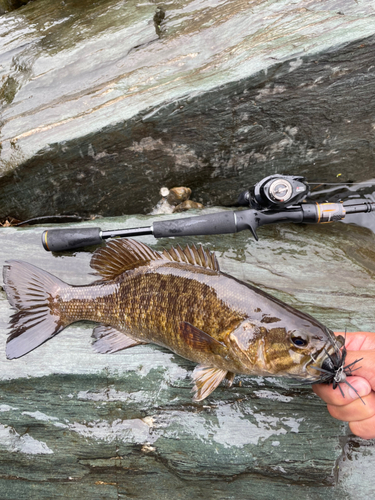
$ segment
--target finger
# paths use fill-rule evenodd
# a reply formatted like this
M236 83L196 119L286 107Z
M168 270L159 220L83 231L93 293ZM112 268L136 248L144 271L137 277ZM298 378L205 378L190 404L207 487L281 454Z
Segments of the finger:
M345 339L345 347L349 350L353 351L364 350L375 350L375 332L335 332L335 335L342 335Z
M368 396L363 397L363 402L359 399L352 401L346 405L336 406L328 404L327 408L332 417L342 421L352 422L366 420L375 416L375 393L371 392Z
M349 426L352 433L364 439L371 439L375 438L375 416L365 420L350 422Z
M352 387L345 383L340 383L340 387L333 388L333 384L317 384L313 385L313 389L316 394L328 404L336 406L342 406L350 404L353 400L359 400L363 406L359 396L363 398L370 394L372 390L371 384L365 378L354 376L352 377L348 377L347 381ZM344 397L339 389L341 388L344 395Z
M371 351L365 351L363 350L359 351L347 351L347 355L345 361L345 366L351 365L353 363L358 360L361 360L351 366L351 368L354 372L353 371L354 375L359 377L364 378L369 382L373 390L375 390L375 350ZM353 379L352 377L348 377L348 381L350 384Z

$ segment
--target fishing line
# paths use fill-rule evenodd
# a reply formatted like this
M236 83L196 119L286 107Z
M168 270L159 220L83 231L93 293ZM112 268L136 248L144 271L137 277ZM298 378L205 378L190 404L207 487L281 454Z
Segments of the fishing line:
M330 185L339 186L339 185L351 187L351 186L362 185L374 185L375 187L375 180L373 181L359 182L355 183L349 182L336 183L322 182L308 182L309 185Z

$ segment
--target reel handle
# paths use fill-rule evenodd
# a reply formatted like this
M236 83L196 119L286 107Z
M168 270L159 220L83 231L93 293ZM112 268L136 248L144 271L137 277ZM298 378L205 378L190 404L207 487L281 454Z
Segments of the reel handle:
M67 251L83 247L100 244L102 241L101 232L100 228L69 228L67 229L53 229L44 231L42 235L42 244L45 250L55 252Z
M154 222L152 225L154 237L159 238L165 237L180 236L206 235L234 233L238 231L236 221L236 212L221 212L199 216L163 221Z

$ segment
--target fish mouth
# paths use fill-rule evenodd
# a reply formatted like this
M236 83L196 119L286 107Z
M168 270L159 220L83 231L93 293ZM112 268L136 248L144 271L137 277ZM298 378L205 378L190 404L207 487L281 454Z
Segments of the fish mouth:
M305 365L305 371L309 376L308 380L312 382L318 382L324 380L324 373L320 370L325 369L325 364L335 359L341 359L340 349L345 345L345 339L341 336L335 336L331 330L326 330L329 340L321 349L316 351L313 355L310 355L310 359Z

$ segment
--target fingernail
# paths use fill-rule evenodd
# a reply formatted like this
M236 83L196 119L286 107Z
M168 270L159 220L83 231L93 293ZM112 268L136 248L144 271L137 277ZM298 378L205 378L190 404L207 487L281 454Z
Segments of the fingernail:
M362 397L367 396L371 391L371 387L369 383L364 379L357 378L351 382L348 381L352 387L349 388L348 393L349 397L353 399L358 399L358 394ZM357 393L352 389L353 386Z

